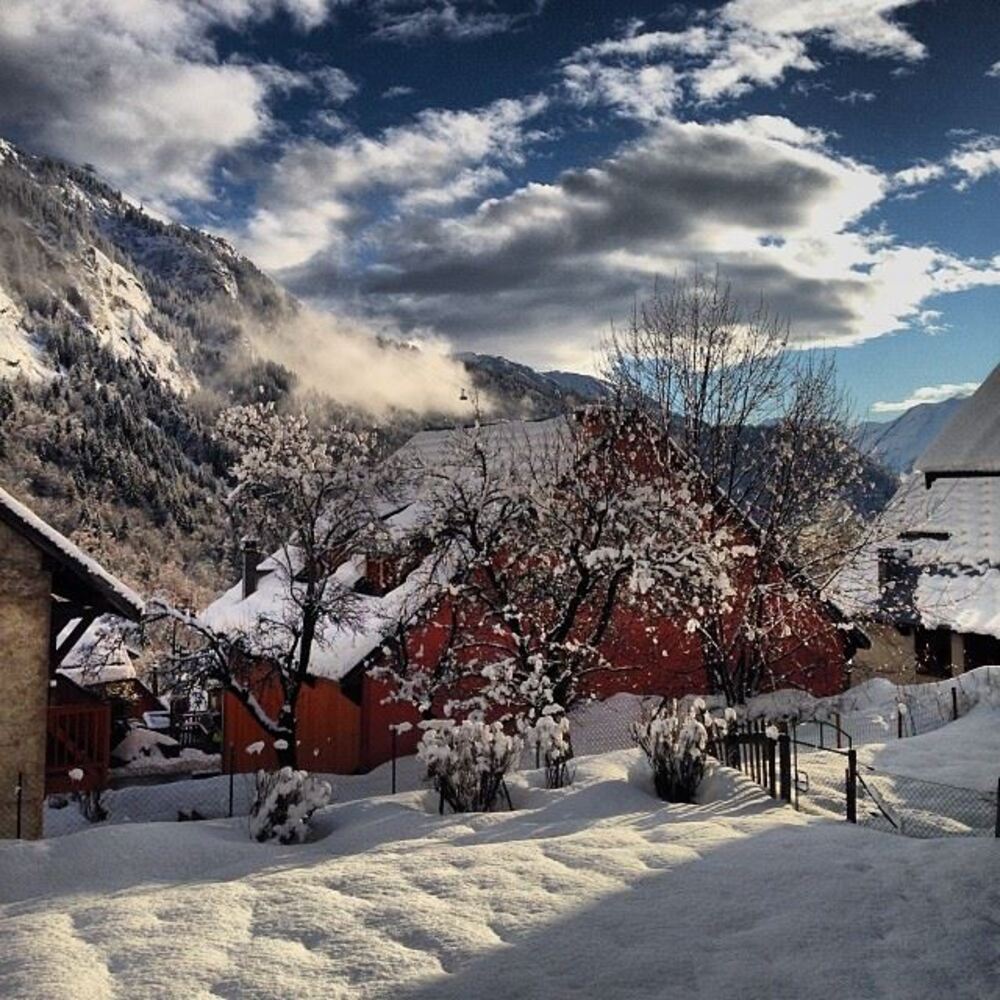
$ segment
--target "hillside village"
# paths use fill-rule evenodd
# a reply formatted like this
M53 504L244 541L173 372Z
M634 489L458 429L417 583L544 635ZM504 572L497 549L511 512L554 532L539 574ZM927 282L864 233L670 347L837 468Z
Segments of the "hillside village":
M12 3L0 18L0 180L0 999L151 998L793 999L812 991L853 1000L983 1000L1000 996L1000 367L994 321L998 266L989 186L1000 176L1000 140L986 129L999 74L995 12L957 0L951 11L919 0L595 4L516 0L235 0L222 4Z

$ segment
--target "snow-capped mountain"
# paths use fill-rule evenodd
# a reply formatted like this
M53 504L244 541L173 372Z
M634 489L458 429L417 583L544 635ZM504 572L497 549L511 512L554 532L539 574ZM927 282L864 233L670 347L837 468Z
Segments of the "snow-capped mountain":
M966 401L962 396L935 403L921 403L907 410L898 417L888 422L865 422L858 426L858 439L861 447L888 469L900 475L911 472L917 459L940 432L951 417Z
M224 402L279 398L293 389L297 377L280 363L259 356L269 335L294 336L302 308L288 293L222 239L185 226L163 222L101 181L93 171L31 154L0 139L0 482L140 586L155 586L167 567L184 566L185 579L215 587L225 559L228 531L219 501L229 456L212 434L214 414ZM597 398L603 389L598 379L557 372L542 374L500 357L463 355L470 391L479 391L499 416L546 417L571 402ZM411 413L400 419L397 437L450 417Z
M91 340L122 361L127 361L184 397L221 366L222 353L239 335L240 323L250 318L260 321L294 308L289 297L223 240L179 225L162 223L100 181L91 171L29 154L0 139L0 369L38 381L55 373L48 339L54 328Z

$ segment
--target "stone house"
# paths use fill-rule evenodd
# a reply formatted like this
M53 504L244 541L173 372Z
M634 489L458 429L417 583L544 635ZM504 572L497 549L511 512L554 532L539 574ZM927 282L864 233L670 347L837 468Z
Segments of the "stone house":
M881 673L901 683L946 678L983 665L1000 663L1000 365L960 408L916 462L916 469L904 481L881 518L875 539L848 574L846 589L853 590L873 646L855 656L855 683Z
M0 838L41 836L48 772L57 764L67 778L72 771L82 789L103 778L102 767L106 768L108 706L96 698L87 703L57 704L55 672L100 614L114 614L136 621L142 612L142 599L6 491L0 489Z

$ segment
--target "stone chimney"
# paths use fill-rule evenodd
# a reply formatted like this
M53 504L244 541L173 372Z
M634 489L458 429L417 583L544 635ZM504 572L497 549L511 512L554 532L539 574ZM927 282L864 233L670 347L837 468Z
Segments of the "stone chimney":
M242 595L244 600L256 592L259 580L258 566L261 560L261 556L257 539L251 536L246 536L241 540L242 552Z

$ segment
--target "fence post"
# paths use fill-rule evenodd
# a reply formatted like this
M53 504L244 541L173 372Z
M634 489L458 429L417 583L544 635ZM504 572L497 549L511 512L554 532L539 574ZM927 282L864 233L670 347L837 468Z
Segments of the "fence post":
M842 748L841 719L840 713L835 711L834 715L836 728L836 745L838 750Z
M232 819L234 812L234 790L235 760L234 745L231 741L229 745L228 761L229 765L228 800L228 816Z
M957 688L954 684L951 689L952 707L952 720L954 721L958 719L958 709Z
M742 771L742 757L740 751L739 738L736 734L727 732L724 738L725 742L725 746L726 766Z
M22 814L23 792L23 774L20 770L17 777L16 796L16 831L15 833L16 839L20 840L22 831Z
M397 787L397 772L396 768L397 748L397 730L395 725L390 725L391 737L391 792L395 796Z
M903 708L902 704L897 704L897 738L901 740L903 737Z
M777 798L776 783L776 741L768 737L767 746L767 758L768 788L771 798Z
M781 723L778 740L779 760L779 775L780 797L782 801L791 802L791 765L790 742L786 723Z
M848 822L857 824L857 757L856 752L853 748L848 751L848 766L846 774L846 817Z
M997 789L997 802L995 828L995 837L1000 839L1000 778L998 778Z

